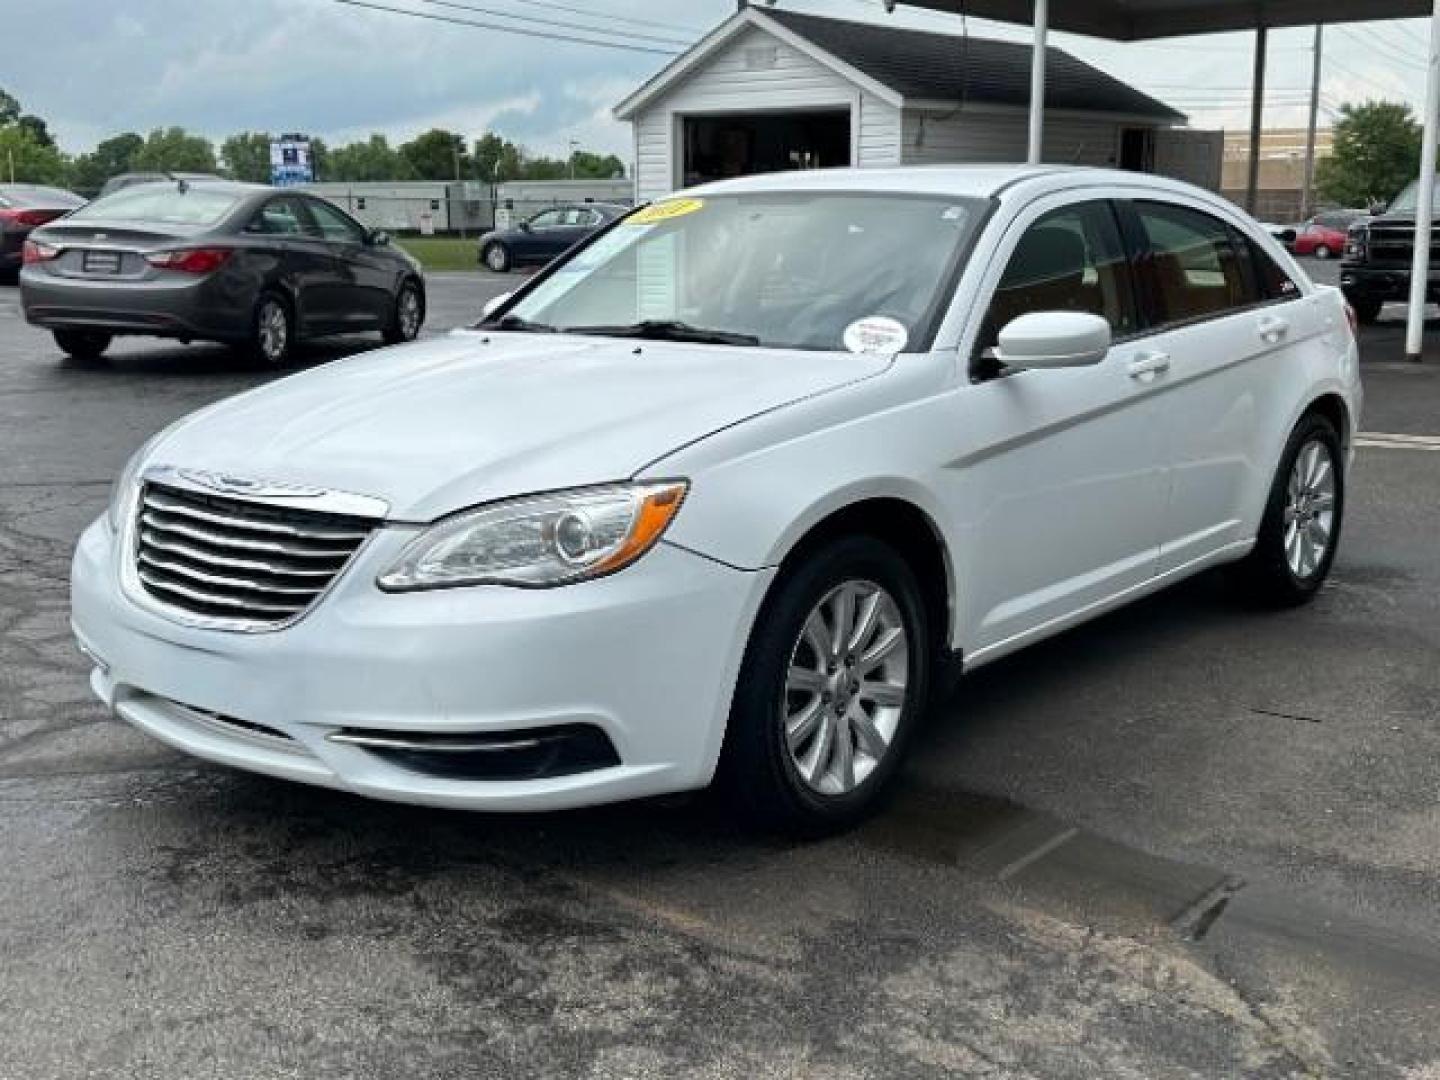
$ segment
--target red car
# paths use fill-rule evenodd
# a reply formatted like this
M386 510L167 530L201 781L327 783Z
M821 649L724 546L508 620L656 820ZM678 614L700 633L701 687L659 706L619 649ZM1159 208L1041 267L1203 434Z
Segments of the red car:
M1358 211L1336 211L1318 215L1296 229L1296 237L1291 246L1293 252L1298 256L1313 256L1322 260L1344 254L1349 225L1364 214Z

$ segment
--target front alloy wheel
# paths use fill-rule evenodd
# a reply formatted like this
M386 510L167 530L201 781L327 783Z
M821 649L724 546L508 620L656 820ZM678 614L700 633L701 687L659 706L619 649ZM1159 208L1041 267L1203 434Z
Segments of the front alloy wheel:
M850 581L839 586L817 604L804 624L793 651L783 693L783 710L786 744L790 759L803 782L812 790L825 795L847 795L871 775L888 754L904 710L908 677L908 636L896 602L881 586L869 581Z
M401 288L396 298L395 305L390 324L386 327L383 336L387 344L400 344L414 341L418 335L424 319L424 303L418 286L412 281L407 281Z

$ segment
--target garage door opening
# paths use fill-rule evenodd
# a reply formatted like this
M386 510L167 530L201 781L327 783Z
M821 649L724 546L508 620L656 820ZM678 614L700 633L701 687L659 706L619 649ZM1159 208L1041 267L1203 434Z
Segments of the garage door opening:
M708 181L767 172L843 166L851 164L851 135L849 110L692 117L684 119L684 182L687 186Z

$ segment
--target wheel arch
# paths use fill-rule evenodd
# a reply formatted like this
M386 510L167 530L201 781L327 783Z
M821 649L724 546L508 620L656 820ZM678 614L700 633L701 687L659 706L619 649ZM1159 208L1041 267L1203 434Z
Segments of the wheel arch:
M1313 399L1302 412L1300 418L1313 414L1318 414L1331 422L1340 438L1343 450L1348 453L1351 447L1353 436L1350 406L1340 394L1333 392L1326 392Z
M872 536L894 547L915 573L925 604L936 660L948 659L953 638L956 589L953 564L944 536L934 516L914 501L897 495L867 495L824 510L795 535L777 559L780 570L774 582L783 581L787 571L823 544L843 536L858 535ZM772 583L771 595L777 584Z

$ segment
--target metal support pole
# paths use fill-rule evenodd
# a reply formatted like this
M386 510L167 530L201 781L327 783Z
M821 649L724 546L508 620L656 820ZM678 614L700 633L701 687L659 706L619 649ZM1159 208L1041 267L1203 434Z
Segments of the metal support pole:
M1433 228L1438 126L1440 128L1440 0L1436 0L1432 18L1423 143L1418 186L1417 208L1406 344L1407 359L1419 362L1422 358Z
M1032 61L1028 154L1027 161L1033 165L1040 164L1043 156L1044 134L1044 114L1046 91L1046 67L1049 25L1049 0L1034 0L1034 51Z
M1323 46L1323 23L1315 28L1313 75L1308 127L1304 183L1300 212L1300 221L1308 221L1314 212L1314 191L1318 121L1322 76Z
M1268 37L1268 28L1262 25L1257 31L1256 36L1250 140L1250 150L1246 203L1246 211L1253 215L1257 213L1260 175L1260 161Z

